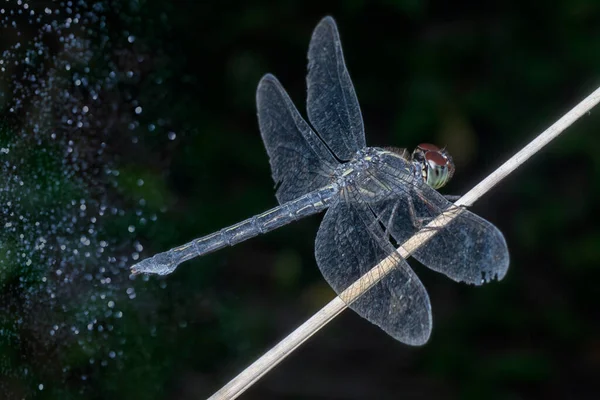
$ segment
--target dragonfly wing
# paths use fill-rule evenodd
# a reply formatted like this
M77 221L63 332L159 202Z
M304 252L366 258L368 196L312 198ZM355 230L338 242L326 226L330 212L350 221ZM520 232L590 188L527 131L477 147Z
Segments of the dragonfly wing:
M259 83L256 96L259 125L262 138L269 156L273 179L278 186L276 195L280 204L287 202L330 183L333 170L338 163L321 139L314 132L301 116L282 86L273 75L268 74L263 77Z
M354 88L345 64L339 34L334 20L330 17L325 17L317 26L312 35L308 53L308 65L307 86L308 90L307 107L308 118L311 123L337 157L342 160L349 160L356 151L366 146L362 117L359 105Z
M327 281L336 293L340 294L382 260L390 255L394 255L395 269L372 287L354 302L349 307L399 341L413 345L422 345L429 339L432 323L430 301L427 292L418 278L406 262L395 250L385 238L382 230L374 215L365 203L356 200L356 191L352 189L345 189L345 195L330 206L322 222L316 238L315 253L318 266Z
M507 271L509 263L508 249L503 235L494 225L465 209L455 219L436 233L430 240L420 247L412 256L431 269L444 274L454 280L480 285L494 278L502 279ZM390 190L388 196L370 204L377 217L398 244L403 243L452 204L436 191L424 183L420 182L395 168L384 168L377 171L373 177Z

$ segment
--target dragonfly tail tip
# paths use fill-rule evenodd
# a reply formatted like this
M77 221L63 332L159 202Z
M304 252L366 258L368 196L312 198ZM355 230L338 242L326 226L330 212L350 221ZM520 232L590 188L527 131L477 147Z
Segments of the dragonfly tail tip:
M171 273L175 270L179 263L172 258L170 252L164 252L143 260L133 265L130 269L132 275L145 274L167 275Z

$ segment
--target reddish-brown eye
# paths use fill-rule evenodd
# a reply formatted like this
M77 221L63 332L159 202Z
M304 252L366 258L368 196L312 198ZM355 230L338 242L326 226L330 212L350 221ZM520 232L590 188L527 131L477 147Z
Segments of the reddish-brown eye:
M450 160L444 155L442 150L437 151L427 151L424 155L424 159L426 163L425 177L428 185L435 189L438 189L445 185L451 177L453 172L453 166Z
M451 178L454 172L454 165L451 157L446 151L432 144L427 143L423 143L416 147L412 155L412 160L415 164L419 165L426 183L431 187L435 189L438 189L445 185Z
M429 162L431 162L438 166L445 166L447 163L447 159L438 152L434 151L428 151L425 155L425 159Z
M417 147L425 152L439 152L440 150L438 147L432 144L428 143L421 143L423 144L419 144Z

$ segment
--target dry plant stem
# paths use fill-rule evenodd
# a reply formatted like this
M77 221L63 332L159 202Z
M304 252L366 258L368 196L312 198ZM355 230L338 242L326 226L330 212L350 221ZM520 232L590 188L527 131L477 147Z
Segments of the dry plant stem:
M210 399L234 399L240 395L305 341L345 309L350 304L384 277L394 268L393 255L382 261L350 286L334 299L279 343L243 371L222 388L210 397ZM600 88L598 88L571 110L506 162L462 197L451 207L432 221L424 228L404 243L397 250L402 257L407 258L419 247L433 236L444 226L454 219L462 210L459 206L470 206L479 198L557 136L578 119L600 102Z

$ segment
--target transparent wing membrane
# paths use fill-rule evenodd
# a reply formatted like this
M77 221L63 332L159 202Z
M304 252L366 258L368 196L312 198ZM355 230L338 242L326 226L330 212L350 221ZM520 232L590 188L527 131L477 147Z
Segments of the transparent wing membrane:
M323 275L338 295L386 257L395 254L396 268L349 306L360 315L381 328L393 337L405 343L416 345L424 344L428 339L431 331L432 319L429 299L426 291L419 279L386 239L380 225L371 211L362 200L353 187L344 190L344 196L331 205L322 222L316 238L315 252L317 263Z
M356 151L366 146L362 117L359 105L354 88L345 64L339 34L334 20L330 17L326 17L318 24L313 33L309 47L308 56L307 95L307 110L309 120L319 134L339 159L350 160Z
M431 269L444 274L453 280L479 285L494 278L502 279L508 269L509 259L507 245L501 232L492 224L467 210L463 210L454 220L437 232L435 236L417 250L412 256ZM373 172L373 179L390 188L385 198L369 204L390 235L400 244L408 239L452 204L436 191L425 184L417 181L407 182L407 175L387 166Z
M258 86L256 98L260 131L268 154L274 181L279 185L276 196L280 204L293 200L309 192L325 186L331 182L333 170L338 163L322 141L314 132L301 116L280 83L273 75L267 74L261 80Z

